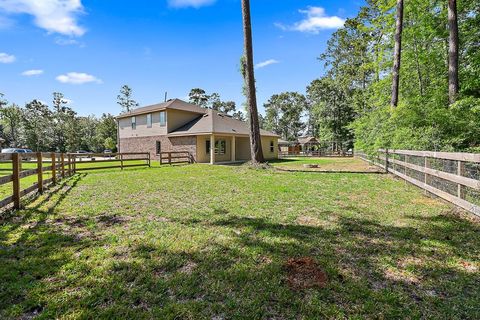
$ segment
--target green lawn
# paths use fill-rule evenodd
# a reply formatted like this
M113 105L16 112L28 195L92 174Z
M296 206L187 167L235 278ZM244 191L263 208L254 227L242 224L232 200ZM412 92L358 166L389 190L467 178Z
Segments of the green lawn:
M115 169L78 174L32 203L24 210L14 212L0 224L0 318L79 319L95 318L196 319L353 319L376 318L480 319L480 222L442 202L428 198L419 190L387 175L370 173L368 167L352 159L292 160L272 163L277 169L255 170L244 167L193 165L129 169L122 171ZM312 257L328 277L325 287L304 289L290 288L288 281L287 260L301 257ZM289 172L302 168L301 161L320 162L333 168L336 162L347 171L360 172Z

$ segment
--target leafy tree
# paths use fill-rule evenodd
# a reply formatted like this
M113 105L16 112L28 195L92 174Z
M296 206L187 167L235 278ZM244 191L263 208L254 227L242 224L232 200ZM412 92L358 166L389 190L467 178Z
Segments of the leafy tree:
M116 148L116 143L111 137L107 137L104 141L104 144L103 144L106 149L113 150Z
M302 120L302 116L307 107L307 101L304 95L294 92L287 92L273 95L264 106L266 111L265 128L274 132L280 135L287 140L296 140L305 128L305 124Z
M349 102L348 95L336 81L328 76L314 81L307 87L307 94L311 107L310 114L311 130L316 132L320 140L331 141L333 150L337 151L347 149L352 147L353 139L353 133L350 126L356 116L352 106Z
M100 118L97 123L96 129L96 133L98 141L104 141L108 140L113 142L113 147L107 148L115 151L117 143L117 123L115 118L113 115L104 113Z
M129 112L133 109L139 106L139 105L133 98L133 92L131 88L127 85L123 85L120 90L120 94L117 97L117 104L118 104L122 107L122 112Z
M3 131L3 138L5 139L6 145L13 147L18 147L22 145L22 134L23 114L22 109L18 106L14 104L6 107L2 107L0 110L0 115L2 123Z
M48 106L37 100L34 100L26 105L23 114L23 125L25 132L25 144L35 151L48 151L53 149L54 134L52 125L53 119L53 115Z
M251 27L250 4L250 0L242 0L243 34L244 32L244 60L242 64L242 74L244 78L248 110L248 120L250 131L251 158L253 163L261 163L265 162L261 145L260 128L258 118L254 70L252 32Z
M189 94L189 102L193 104L197 105L201 107L207 108L209 99L209 97L206 93L205 90L198 88L192 88Z
M70 108L66 106L67 102L64 98L63 93L53 92L53 109L53 134L54 136L53 147L56 151L63 152L68 151L67 146L67 137L68 127L71 126L73 121L75 121L76 114L77 113Z

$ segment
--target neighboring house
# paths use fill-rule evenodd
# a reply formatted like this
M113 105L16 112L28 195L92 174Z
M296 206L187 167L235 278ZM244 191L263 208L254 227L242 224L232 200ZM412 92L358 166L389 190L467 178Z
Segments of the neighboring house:
M167 102L150 106L139 108L117 116L118 127L119 152L150 152L152 159L157 158L160 152L171 152L176 151L189 152L195 161L201 163L209 163L247 161L251 159L250 153L249 130L248 124L216 111L197 106L178 99L174 99ZM261 129L261 140L263 152L265 159L278 159L278 135Z

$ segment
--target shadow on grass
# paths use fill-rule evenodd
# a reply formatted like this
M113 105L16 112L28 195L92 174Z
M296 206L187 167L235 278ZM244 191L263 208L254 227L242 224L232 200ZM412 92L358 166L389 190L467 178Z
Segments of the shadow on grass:
M172 247L143 235L139 226L126 244L115 246L122 231L131 221L120 224L102 224L103 218L77 223L66 220L44 223L49 211L42 211L42 206L35 206L28 221L11 219L0 230L2 252L0 256L0 315L24 317L39 314L44 318L72 317L97 318L219 319L314 318L442 318L475 319L480 315L478 308L480 292L478 271L472 272L451 261L475 261L478 257L480 227L459 217L444 215L429 217L406 217L413 222L408 226L394 226L363 218L339 216L331 212L332 226L313 220L281 223L272 219L234 216L226 208L215 208L212 214L193 219L181 218L149 223L145 228L154 226L162 234L166 225L176 227L175 242L193 241L181 230L210 231L213 237L201 247ZM284 264L288 257L313 256L327 273L329 281L325 288L294 291L289 289L285 280ZM79 232L87 229L93 234L78 238ZM86 226L95 222L100 223L92 228ZM22 225L13 232L11 226Z
M378 171L366 171L368 170L362 171L340 170L316 170L318 169L312 170L293 169L289 169L281 168L276 167L275 170L283 172L294 172L307 173L328 174L340 174L338 173L347 174L386 174L386 173Z

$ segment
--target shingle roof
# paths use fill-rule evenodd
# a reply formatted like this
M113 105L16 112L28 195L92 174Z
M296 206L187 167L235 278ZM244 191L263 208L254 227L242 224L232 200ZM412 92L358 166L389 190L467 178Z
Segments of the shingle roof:
M206 109L186 102L179 99L173 99L166 102L138 108L126 113L123 113L117 116L117 119L143 114L159 111L167 109L173 109L192 112L202 114L206 114Z
M216 134L228 134L249 135L249 127L246 122L234 119L226 115L213 110L207 109L207 114L202 115L179 128L170 133L169 135L174 136L215 133ZM276 134L265 130L261 130L260 134L264 136L279 136Z
M230 134L249 135L249 127L246 122L234 119L226 115L210 109L206 109L179 99L174 99L167 102L135 109L130 112L119 115L117 119L143 114L169 109L173 109L191 112L199 114L198 117L186 124L170 133L168 135L176 136L213 133L218 134ZM279 136L276 134L265 130L261 130L261 135L266 136Z

